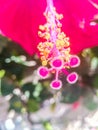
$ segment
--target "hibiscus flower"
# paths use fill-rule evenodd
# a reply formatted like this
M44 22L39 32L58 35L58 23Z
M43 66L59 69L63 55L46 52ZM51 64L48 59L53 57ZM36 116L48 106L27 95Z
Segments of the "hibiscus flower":
M19 44L31 55L37 52L37 46L40 41L39 37L38 36L38 29L40 24L44 24L45 23L45 19L43 15L47 5L45 0L0 0L0 29L3 34L13 40ZM98 45L98 25L96 24L92 24L91 22L98 13L98 9L96 7L98 3L98 0L81 0L83 1L75 0L54 0L54 6L55 6L58 13L63 13L64 17L61 22L63 26L62 25L62 29L70 39L70 41L71 53L76 54L82 51L83 49L92 47Z

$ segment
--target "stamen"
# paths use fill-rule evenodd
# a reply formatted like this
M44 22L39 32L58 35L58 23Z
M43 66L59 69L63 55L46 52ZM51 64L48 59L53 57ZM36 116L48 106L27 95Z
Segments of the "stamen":
M79 57L75 55L71 55L70 52L70 46L69 37L67 37L65 33L61 31L62 25L60 21L63 17L63 15L62 14L58 14L55 9L53 4L53 0L47 0L47 7L45 13L44 11L44 15L46 18L46 22L44 25L40 25L39 27L38 36L44 39L44 42L40 42L37 47L40 53L40 55L42 63L43 66L39 68L38 70L38 74L43 78L47 78L48 74L52 72L52 69L55 73L56 77L56 79L51 82L50 86L54 89L59 89L62 87L62 83L60 79L59 81L59 72L62 72L60 71L61 69L63 73L66 74L67 78L67 81L72 84L76 82L78 80L78 76L76 72L74 72L70 74L69 73L67 70L67 69L79 66L80 65L80 61ZM44 67L44 66L48 66L46 65L50 66L50 68Z

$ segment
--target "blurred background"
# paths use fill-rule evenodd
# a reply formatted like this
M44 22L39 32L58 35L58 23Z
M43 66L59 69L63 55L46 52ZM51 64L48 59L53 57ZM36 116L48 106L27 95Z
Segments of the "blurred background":
M4 37L0 35L0 130L98 130L98 47L93 48L91 49L87 49L81 52L78 56L80 57L81 63L78 68L74 69L79 75L79 81L73 85L67 83L65 75L61 74L60 77L63 83L63 87L59 91L51 89L49 85L54 75L51 75L48 79L42 80L37 74L37 70L41 63L38 55L30 56L25 52L17 44L13 44L13 41Z

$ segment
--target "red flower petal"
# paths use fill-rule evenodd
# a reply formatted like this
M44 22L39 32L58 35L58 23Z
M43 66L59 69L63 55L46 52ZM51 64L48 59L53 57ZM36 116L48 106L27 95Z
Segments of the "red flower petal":
M40 40L39 39L37 34L38 28L39 25L45 23L45 19L43 15L43 11L44 12L46 7L46 3L45 0L0 0L0 28L4 35L10 38L18 43L30 54L36 53L37 49L36 47ZM90 0L81 0L83 1L75 0L54 0L54 4L58 12L63 14L64 15L64 19L61 21L63 25L63 31L70 37L71 47L71 52L75 54L78 53L84 49L87 48L91 47L96 46L98 45L98 25L92 26L90 25L90 21L93 19L96 14L98 14L98 9L97 9L88 1L92 1ZM97 4L98 4L98 0L91 0L94 2Z
M63 29L66 34L70 37L71 47L71 52L75 54L75 53L79 53L81 51L86 48L92 47L98 45L98 25L94 26L91 26L90 23L91 21L94 17L94 15L98 14L98 9L95 8L89 1L90 0L81 0L83 1L77 0L59 0L57 4L57 1L55 4L57 8L58 12L62 12L64 14L64 18L62 22L63 24ZM94 2L97 4L98 4L98 0L91 0Z
M38 38L37 33L39 24L43 22L44 24L45 18L43 17L43 13L45 9L46 5L45 1L43 0L0 0L0 28L4 35L10 38L21 45L29 54L32 54L37 51L36 47L39 41L38 42Z

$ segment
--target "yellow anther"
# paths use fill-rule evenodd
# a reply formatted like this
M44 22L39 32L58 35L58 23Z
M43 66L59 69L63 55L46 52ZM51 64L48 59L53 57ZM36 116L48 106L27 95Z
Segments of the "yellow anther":
M66 39L66 34L63 32L61 32L61 33L64 39L65 37Z
M60 20L64 17L63 16L61 13L59 16L59 20Z
M58 35L58 39L63 39L64 37L61 33L59 34Z
M50 40L50 34L49 33L45 33L45 34L44 38L48 40L49 38Z
M44 31L45 29L46 28L42 25L40 25L39 28L40 30Z
M56 25L60 28L63 26L61 25L63 24L59 23Z
M42 65L45 66L47 65L47 61L45 59L43 62L42 60Z
M71 44L67 41L65 41L65 43L66 47L70 45Z
M43 37L43 33L40 31L38 31L38 35L39 37Z
M62 32L61 31L61 28L57 28L56 31L58 33Z
M46 59L45 56L41 56L41 60L45 60Z

